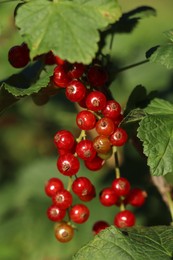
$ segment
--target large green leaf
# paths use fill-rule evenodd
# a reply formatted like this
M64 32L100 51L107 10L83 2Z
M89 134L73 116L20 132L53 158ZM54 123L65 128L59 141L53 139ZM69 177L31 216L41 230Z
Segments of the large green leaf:
M68 0L51 1L43 0L34 0L23 5L17 10L16 25L20 28L20 32L24 39L28 44L32 58L39 54L46 53L51 50L63 59L66 59L71 62L77 62L90 63L94 57L98 49L99 34L98 30L103 29L111 23L113 23L119 19L121 15L121 10L116 0L97 0L99 1L85 0L80 1L76 0L72 1Z
M114 260L156 260L160 259L169 260L173 259L173 227L166 226L148 227L141 227L131 228L122 230L116 229L113 225L107 229L103 231L98 235L94 239L85 246L79 250L72 260L86 260L90 259L99 260L107 260L105 259Z
M138 130L138 136L143 143L144 151L145 155L149 158L147 162L151 170L151 174L159 176L160 175L164 175L168 173L172 173L173 171L173 112L173 105L167 101L160 99L154 99L151 103L145 110L147 114L141 121Z
M173 67L173 29L164 33L166 37L167 37L170 42L169 43L154 47L147 51L146 56L152 62L161 64L165 66L169 69L172 69Z

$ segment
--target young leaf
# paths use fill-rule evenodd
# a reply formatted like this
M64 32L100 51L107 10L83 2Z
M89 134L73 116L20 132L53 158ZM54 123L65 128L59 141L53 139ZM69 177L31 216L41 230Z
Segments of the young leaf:
M37 55L45 53L51 50L61 58L67 60L72 63L75 62L90 63L95 56L98 49L99 34L98 30L104 29L108 25L118 20L121 15L121 10L116 0L100 0L96 1L86 0L78 1L80 0L69 1L71 0L60 1L34 0L36 1L31 1L24 4L18 8L16 18L16 24L20 29L20 33L24 38L30 49L31 59Z
M150 61L154 63L158 63L163 65L167 67L167 69L172 69L173 67L173 30L170 30L164 33L166 37L170 40L170 42L166 44L154 47L150 49L146 52L146 57L149 58Z
M138 132L138 136L143 143L144 153L148 158L147 162L150 168L152 175L165 175L173 172L173 125L173 105L167 101L158 98L153 100L150 104L145 110L147 114L141 121L139 125Z
M90 242L79 250L73 258L73 260L86 260L90 259L99 260L107 259L112 260L149 260L149 259L156 260L158 259L171 260L173 256L173 241L172 237L173 231L173 227L171 226L140 227L123 229L117 229L113 226L112 226L101 232Z

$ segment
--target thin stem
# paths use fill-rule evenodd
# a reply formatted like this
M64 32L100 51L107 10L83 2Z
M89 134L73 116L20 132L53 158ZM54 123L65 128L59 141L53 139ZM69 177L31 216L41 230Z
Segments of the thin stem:
M76 140L77 144L78 143L83 139L84 141L86 138L86 134L85 130L81 130L81 132L79 136Z
M120 178L120 173L119 162L117 149L114 145L113 147L113 151L115 163L115 176L116 178Z
M133 68L146 63L149 62L149 59L145 59L147 60L143 60L143 61L132 64L125 67L121 68L116 71L116 74L129 69Z
M73 182L72 177L69 176L68 181L67 191L70 191L71 190L72 182Z

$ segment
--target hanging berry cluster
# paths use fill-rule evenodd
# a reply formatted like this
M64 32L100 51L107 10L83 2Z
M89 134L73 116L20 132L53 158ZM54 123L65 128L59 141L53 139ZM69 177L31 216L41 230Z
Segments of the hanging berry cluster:
M90 211L86 203L95 198L98 192L100 203L106 207L115 206L119 207L120 211L114 217L113 224L119 228L135 226L136 219L134 213L126 208L127 205L138 207L143 205L147 195L145 191L139 188L132 188L128 180L120 176L120 172L117 152L117 148L124 145L128 141L128 136L126 132L120 125L123 118L123 112L119 103L113 99L106 86L109 81L109 77L108 73L102 65L100 61L96 60L92 64L87 66L80 63L71 64L50 53L42 56L46 65L56 64L51 81L55 88L64 88L67 99L72 102L76 102L82 109L76 114L76 125L80 130L80 134L77 138L69 131L64 129L57 132L54 137L54 143L58 151L57 168L59 173L69 178L69 184L66 189L60 178L54 177L48 180L45 186L45 194L51 198L52 203L47 210L47 215L50 220L56 222L54 230L57 240L61 242L68 242L73 238L75 229L75 223L81 224L87 221L90 215ZM80 165L80 161L83 160L85 167L91 171L99 171L104 165L106 160L110 158L113 154L115 158L115 178L109 187L104 187L99 193L88 177L84 176L78 176ZM29 57L29 51L25 43L20 46L14 46L9 52L9 61L13 67L20 68L26 66L30 60ZM105 220L98 220L93 226L93 233L96 234L110 225ZM73 204L73 196L77 196L79 200L78 204ZM95 130L95 136L93 139L89 133L90 130ZM22 61L21 56L24 57Z

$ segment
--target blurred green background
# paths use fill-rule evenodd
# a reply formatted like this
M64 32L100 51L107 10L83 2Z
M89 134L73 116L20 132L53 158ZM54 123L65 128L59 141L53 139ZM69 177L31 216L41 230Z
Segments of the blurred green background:
M69 260L78 249L93 237L92 232L92 226L95 221L100 219L107 220L111 225L118 208L112 207L107 209L99 204L98 197L87 204L91 211L91 217L87 223L80 225L73 240L67 244L61 244L56 241L53 232L53 223L48 220L45 213L52 201L44 195L44 184L51 177L60 177L66 185L67 179L59 175L56 167L57 154L53 142L53 137L57 130L66 128L72 131L77 137L78 133L75 124L76 107L65 100L64 94L62 92L51 98L46 106L36 106L29 97L22 100L8 109L0 118L0 163L0 260ZM142 19L131 34L118 34L115 38L111 56L117 61L117 67L123 67L144 60L146 51L150 48L166 41L163 32L172 28L173 16L172 18L173 0L155 0L151 1L121 0L122 10L126 12L141 5L149 5L157 9L157 16ZM135 210L138 225L169 224L170 220L169 213L160 196L150 181L147 167L144 160L139 156L130 143L123 151L123 162L121 167L122 175L130 179L133 186L145 187L149 195L146 204L141 208ZM148 63L120 73L112 84L111 89L115 98L124 106L130 93L135 86L141 84L147 88L148 92L157 89L162 97L173 101L172 85L173 81L172 72L161 65ZM13 14L16 2L1 3L0 0L0 81L18 71L10 66L7 60L7 56L9 48L22 42L14 23ZM88 176L96 186L97 191L110 184L114 177L113 169L106 167L100 172L93 173L87 170L81 165L80 175Z

